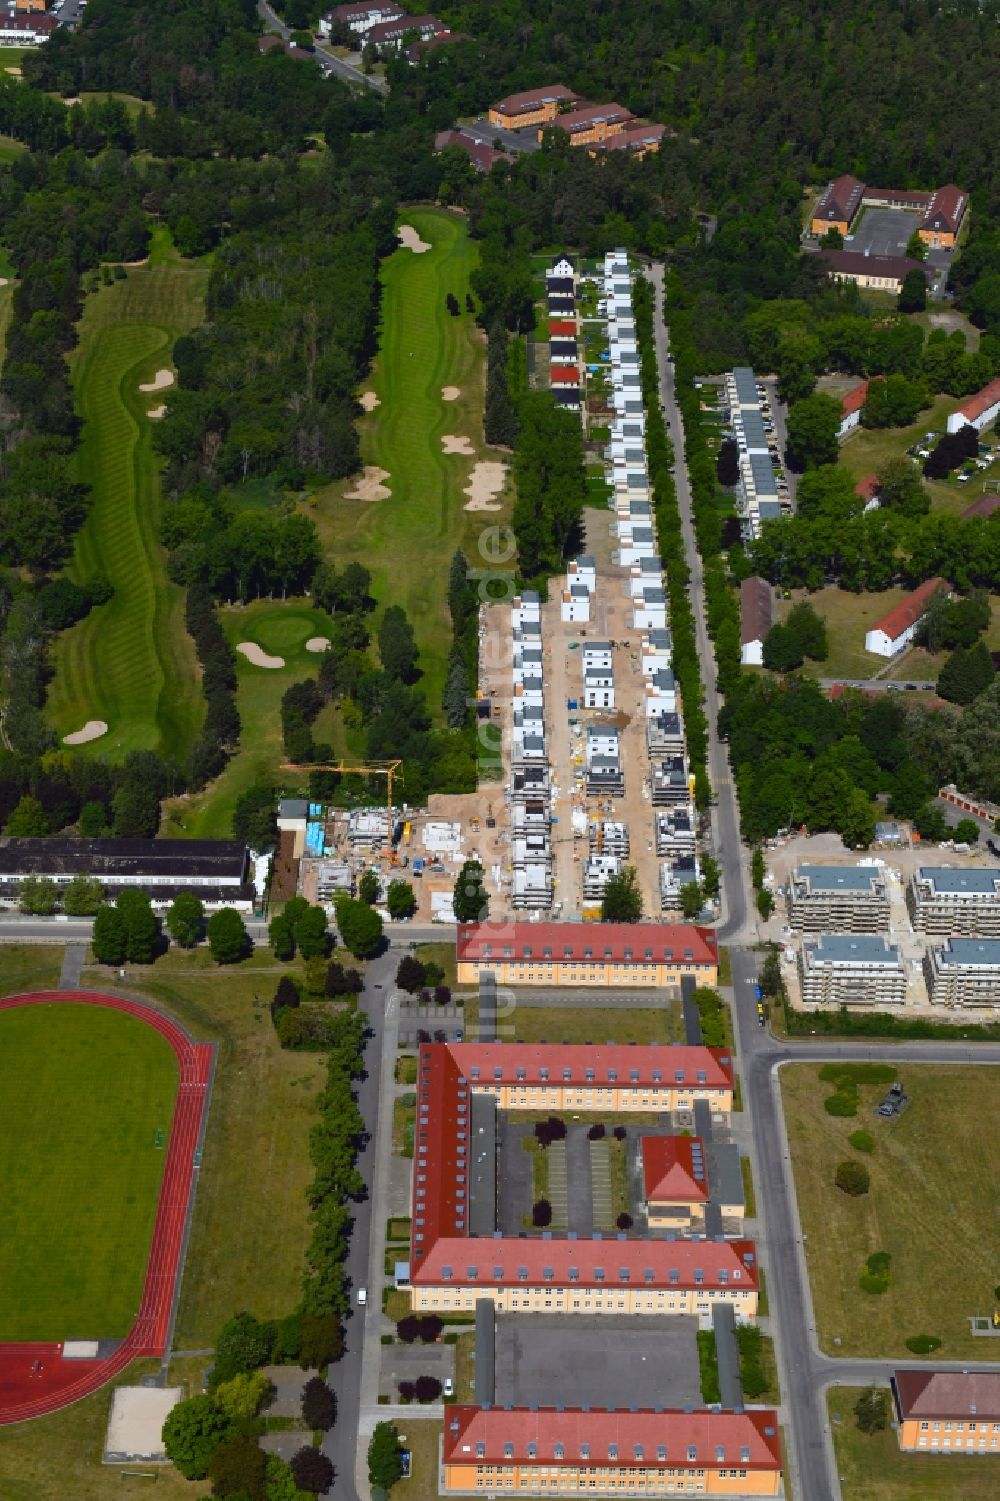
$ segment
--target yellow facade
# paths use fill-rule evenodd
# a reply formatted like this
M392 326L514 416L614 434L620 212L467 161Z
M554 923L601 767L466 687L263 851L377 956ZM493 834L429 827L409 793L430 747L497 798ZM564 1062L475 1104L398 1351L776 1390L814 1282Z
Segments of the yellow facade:
M1000 1422L967 1418L947 1420L927 1420L907 1419L899 1426L898 1435L900 1448L908 1451L962 1454L1000 1454Z
M632 1112L690 1110L697 1099L709 1100L713 1113L729 1114L732 1109L732 1089L728 1087L711 1088L692 1083L683 1085L616 1085L584 1082L578 1085L559 1083L540 1084L522 1083L491 1085L476 1080L474 1092L493 1095L500 1110L521 1111L545 1109L557 1110Z
M559 108L559 100L547 101L528 111L508 115L496 107L490 107L488 114L489 122L494 125L510 129L518 129L543 126L555 119Z
M811 233L815 236L821 238L831 229L838 230L843 237L848 236L850 225L844 220L832 220L820 217L814 217L811 222Z
M495 955L488 958L457 961L457 978L460 985L477 985L481 971L495 973L498 984L515 985L640 988L679 987L682 975L694 975L699 986L714 987L717 983L717 965L713 963L683 963L649 960L634 961L568 960L506 957Z
M732 1305L739 1321L749 1321L757 1315L757 1289L739 1289L732 1287L681 1287L649 1288L643 1285L594 1286L547 1284L539 1286L518 1283L506 1286L463 1285L457 1282L453 1284L415 1285L410 1288L413 1311L474 1311L477 1299L490 1298L498 1312L570 1313L656 1316L710 1314L712 1303L726 1301Z
M956 237L951 231L945 230L920 228L918 232L920 239L930 248L941 248L950 249L954 247Z
M615 1495L621 1493L632 1494L726 1496L777 1496L781 1494L781 1472L777 1470L725 1469L650 1468L639 1465L628 1467L578 1467L570 1465L515 1465L444 1464L443 1469L443 1493L480 1490L520 1492L535 1496L553 1494Z

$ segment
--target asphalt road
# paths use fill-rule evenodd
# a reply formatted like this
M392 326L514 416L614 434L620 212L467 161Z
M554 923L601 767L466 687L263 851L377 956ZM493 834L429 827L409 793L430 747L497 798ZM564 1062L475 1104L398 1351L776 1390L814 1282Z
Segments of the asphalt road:
M333 74L355 87L367 88L382 94L388 94L388 85L380 78L367 75L344 61L317 49L313 54L318 67L328 76ZM264 0L258 0L257 7L258 13L269 29L281 36L286 41L291 40L292 30L277 15Z
M89 940L93 924L93 918L29 917L12 912L0 914L0 942L29 943L63 943ZM447 939L455 930L445 925L420 925L408 923L387 923L384 928L390 942L401 946L425 942L437 942ZM268 923L259 919L246 919L245 923L252 943L256 946L266 946L268 942Z

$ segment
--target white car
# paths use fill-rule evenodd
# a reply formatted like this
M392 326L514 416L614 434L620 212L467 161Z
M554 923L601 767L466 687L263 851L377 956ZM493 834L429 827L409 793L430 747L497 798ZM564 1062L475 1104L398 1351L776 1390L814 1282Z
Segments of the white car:
M444 1398L451 1398L454 1394L454 1382L452 1378L448 1377L443 1380L442 1390Z
M356 1300L359 1307L365 1307L367 1303L367 1289L364 1287L358 1287L356 1295Z

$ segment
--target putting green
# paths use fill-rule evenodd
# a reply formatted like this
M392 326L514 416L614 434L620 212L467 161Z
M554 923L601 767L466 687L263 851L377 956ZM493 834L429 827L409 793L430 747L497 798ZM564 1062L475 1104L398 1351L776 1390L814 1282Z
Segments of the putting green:
M92 487L91 511L77 539L72 575L82 582L102 572L114 586L114 598L58 637L53 655L56 672L48 697L48 717L60 736L79 729L89 718L107 721L110 731L97 745L101 754L118 760L132 749L154 749L181 758L190 747L204 713L195 654L184 624L183 591L167 579L164 552L158 540L159 462L153 452L147 411L164 400L162 394L141 393L138 388L169 364L173 340L200 320L208 272L205 266L181 262L161 233L154 242L149 264L129 270L127 278L88 297L73 363L73 380L85 426L77 461L79 476Z
M305 654L305 641L317 634L329 634L330 624L328 619L319 612L299 612L293 609L279 609L275 606L275 613L258 615L253 628L252 639L269 653L289 658L300 652L308 659L311 654Z
M53 1003L0 1011L0 1203L3 1207L4 1232L0 1239L0 1341L122 1337L131 1326L141 1295L177 1089L177 1063L168 1041L140 1019L97 1007Z

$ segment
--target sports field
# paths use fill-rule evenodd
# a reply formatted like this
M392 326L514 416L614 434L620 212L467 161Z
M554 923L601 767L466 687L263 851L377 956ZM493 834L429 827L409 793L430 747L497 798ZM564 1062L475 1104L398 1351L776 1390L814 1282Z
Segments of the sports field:
M20 1007L0 1012L0 1199L5 1230L0 1238L0 1341L120 1337L127 1333L139 1306L177 1089L177 1063L168 1041L141 1020L99 1007L57 1004Z
M452 635L445 600L449 563L456 548L462 545L473 567L483 565L477 543L484 530L510 518L510 496L497 496L497 510L468 511L464 488L477 461L503 459L502 451L485 447L482 431L486 344L464 302L479 254L461 217L440 210L406 208L399 216L431 248L419 254L403 246L383 263L382 337L373 373L363 389L374 392L380 403L360 424L363 463L388 472L389 498L377 501L347 499L357 480L337 484L321 495L315 516L324 541L339 563L358 560L373 572L373 592L380 605L402 604L412 622L421 651L422 686L431 712L438 714ZM442 437L467 438L466 452L445 453ZM457 299L462 312L454 318L445 305L449 292ZM454 400L442 398L446 386L459 391Z
M132 749L155 749L181 759L191 745L203 712L196 658L184 624L182 591L166 579L165 555L158 541L159 463L151 446L152 423L147 415L164 397L137 389L169 365L174 340L201 320L208 268L180 260L164 232L156 232L148 264L129 269L127 277L88 296L72 367L78 406L85 423L78 461L80 477L92 487L92 509L79 535L71 574L81 581L103 572L114 587L114 598L58 637L53 654L56 675L48 693L48 718L61 736L78 730L89 720L105 720L110 732L94 744L100 754L118 760Z

